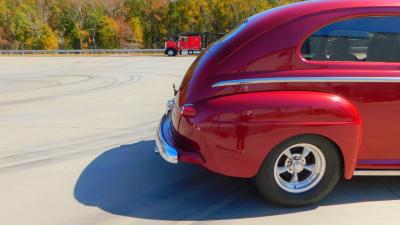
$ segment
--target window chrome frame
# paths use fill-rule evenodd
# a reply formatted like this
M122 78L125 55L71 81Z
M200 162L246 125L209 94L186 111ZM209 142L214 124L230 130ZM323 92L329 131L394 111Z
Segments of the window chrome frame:
M334 25L334 24L354 19L368 18L377 17L400 17L399 13L391 12L379 12L381 13L364 14L360 14L338 18L334 20L329 21L314 27L314 28L309 30L300 41L297 47L297 57L301 59L304 62L311 64L321 65L325 64L338 63L357 63L357 65L378 64L378 63L393 64L400 64L400 62L379 62L357 61L341 61L319 60L311 60L307 59L302 55L301 50L306 41L316 33L321 30L327 27Z

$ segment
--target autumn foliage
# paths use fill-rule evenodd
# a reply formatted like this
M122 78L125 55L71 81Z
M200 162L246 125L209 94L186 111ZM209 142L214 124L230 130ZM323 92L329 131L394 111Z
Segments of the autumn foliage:
M198 32L225 33L229 31L246 18L261 11L284 4L296 2L295 0L155 0L0 0L0 49L96 49L105 48L109 49L116 48L162 48L164 40L174 34L185 32Z

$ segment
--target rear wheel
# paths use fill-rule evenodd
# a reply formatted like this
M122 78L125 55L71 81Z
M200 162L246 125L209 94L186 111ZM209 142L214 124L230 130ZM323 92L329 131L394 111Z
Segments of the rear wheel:
M301 136L290 139L281 144L274 149L265 160L255 179L258 189L265 198L275 204L286 206L303 206L315 203L319 201L330 193L336 185L340 177L341 167L341 161L338 150L335 144L322 137L310 135L308 136Z

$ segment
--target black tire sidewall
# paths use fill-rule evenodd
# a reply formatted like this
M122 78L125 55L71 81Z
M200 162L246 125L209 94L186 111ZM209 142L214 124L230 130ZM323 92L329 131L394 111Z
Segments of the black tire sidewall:
M317 202L328 195L335 187L341 175L342 168L341 164L341 160L337 146L328 140L322 137L311 135L303 135L293 138L292 138L275 147L265 160L255 179L258 188L262 195L268 200L273 203L284 206L295 207L309 205ZM326 161L326 169L323 177L319 183L312 189L303 193L296 194L287 192L280 187L276 182L274 175L274 170L275 162L284 150L292 146L302 143L312 144L320 149L324 156Z
M166 55L170 57L175 56L177 55L175 50L171 48L166 50ZM171 50L173 54L171 55L169 54L170 52Z

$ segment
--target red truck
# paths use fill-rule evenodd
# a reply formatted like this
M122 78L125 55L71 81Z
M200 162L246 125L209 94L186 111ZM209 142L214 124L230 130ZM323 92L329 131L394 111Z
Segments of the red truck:
M165 44L165 54L169 56L175 56L178 54L182 54L182 50L187 50L189 54L193 54L195 50L196 51L200 51L202 47L202 38L200 34L182 34L178 36L176 37L178 38L170 38L172 39L166 41Z

